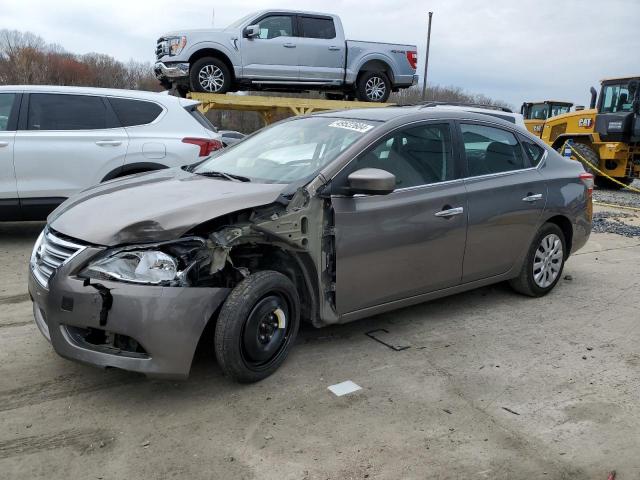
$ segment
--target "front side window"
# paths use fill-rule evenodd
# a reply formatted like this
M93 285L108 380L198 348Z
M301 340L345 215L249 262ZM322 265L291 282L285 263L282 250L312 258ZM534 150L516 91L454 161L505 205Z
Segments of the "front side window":
M107 109L101 97L78 95L54 94L30 94L28 120L28 130L86 130L107 128Z
M528 119L539 120L546 120L548 113L548 105L544 103L540 104L534 104L530 106L529 112Z
M195 168L194 173L205 175L217 172L246 177L255 182L288 184L310 177L334 160L345 149L379 124L379 122L318 117L308 117L281 123L265 129L230 148L221 151Z
M12 109L15 97L15 94L11 93L2 93L0 96L0 131L6 131L8 128L9 117Z
M353 169L370 168L375 168L387 171L395 175L396 179L396 189L405 188L442 182L453 178L452 149L450 126L446 124L430 124L402 129L386 137L371 149L356 159Z
M475 124L468 124L464 123L460 125L462 133L469 176L477 176L516 170L528 167L525 163L521 148L514 134L502 129Z
M561 105L555 104L551 106L551 117L567 113L570 111L571 106L569 105Z
M628 112L632 111L632 98L629 92L627 84L617 84L615 85L607 85L603 87L603 94L602 108L601 112L605 113Z
M288 37L293 36L293 20L291 16L270 16L263 19L259 22L259 39L271 39L283 36Z
M336 33L333 19L329 18L309 17L302 16L300 19L302 30L302 35L306 38L328 39L332 39L336 37Z
M163 110L158 104L151 102L131 99L117 98L109 98L109 101L117 116L121 126L126 127L149 124L156 120Z

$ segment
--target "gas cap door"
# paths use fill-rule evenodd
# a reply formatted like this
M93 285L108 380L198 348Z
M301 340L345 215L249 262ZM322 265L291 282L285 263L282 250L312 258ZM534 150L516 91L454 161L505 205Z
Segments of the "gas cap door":
M166 155L166 148L164 144L159 142L149 142L144 144L142 149L144 157L150 159L163 159Z

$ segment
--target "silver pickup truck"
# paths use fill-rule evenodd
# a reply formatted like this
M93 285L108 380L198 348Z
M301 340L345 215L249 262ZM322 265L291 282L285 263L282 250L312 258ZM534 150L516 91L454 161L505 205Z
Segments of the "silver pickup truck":
M416 83L417 48L413 45L406 45L346 40L340 18L334 15L285 10L256 12L244 17L224 29L208 29L177 31L162 36L157 42L155 74L166 89L174 87L181 96L190 91L220 93L242 89L288 91L303 91L314 90L325 91L328 98L354 98L370 102L385 102L392 91L409 87Z

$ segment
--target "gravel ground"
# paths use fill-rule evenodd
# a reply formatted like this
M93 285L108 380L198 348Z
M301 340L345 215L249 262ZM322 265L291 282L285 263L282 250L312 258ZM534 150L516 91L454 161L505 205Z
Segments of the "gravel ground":
M598 233L611 233L628 237L640 237L640 226L637 225L638 216L633 214L610 212L595 212L593 216L592 231Z
M603 189L596 187L593 194L594 200L607 203L631 206L640 208L640 193L635 192L625 189L620 191L605 189ZM640 190L640 180L635 180L631 186Z

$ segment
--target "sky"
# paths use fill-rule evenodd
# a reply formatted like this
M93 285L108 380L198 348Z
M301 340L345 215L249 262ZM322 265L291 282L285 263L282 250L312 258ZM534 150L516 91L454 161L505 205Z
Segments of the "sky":
M0 27L32 32L75 53L99 52L111 55L120 60L154 61L155 41L165 32L188 28L223 27L252 11L273 8L288 8L333 13L341 16L348 39L417 44L419 54L419 71L423 72L426 47L428 11L434 11L428 77L430 83L458 86L471 93L481 93L507 102L518 109L522 102L547 99L566 100L583 105L589 103L589 87L597 85L601 78L640 74L640 38L636 21L640 16L640 0L373 0L296 1L290 0L235 0L228 2L193 0L56 0L0 0Z

